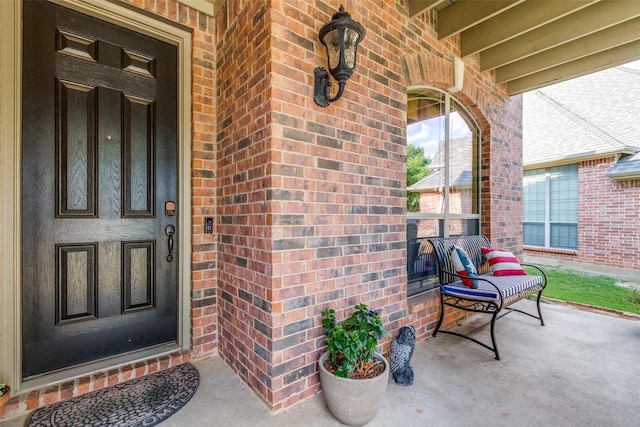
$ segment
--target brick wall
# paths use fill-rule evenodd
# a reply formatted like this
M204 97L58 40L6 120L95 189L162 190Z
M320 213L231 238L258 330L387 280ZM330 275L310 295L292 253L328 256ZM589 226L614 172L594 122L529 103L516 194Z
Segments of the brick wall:
M615 162L613 157L579 163L578 214L578 257L573 261L636 270L640 270L640 234L636 229L640 216L640 180L624 181L612 180L605 175Z
M380 312L387 328L394 332L407 322L419 326L419 337L429 336L438 313L437 290L410 302L406 298L406 226L405 221L406 87L425 84L443 89L452 85L452 57L459 53L456 37L439 44L428 15L409 21L406 2L384 1L275 1L267 2L228 2L217 18L217 65L219 72L217 80L217 200L219 247L220 356L274 409L284 408L319 391L316 363L324 344L319 314L325 307L336 307L339 319L357 303L364 302ZM476 57L469 60L464 92L455 97L470 111L481 126L484 143L482 173L484 231L499 244L517 252L521 246L521 222L512 220L521 212L521 98L507 99L503 88L493 85L492 75L479 74ZM341 4L368 30L358 52L358 65L342 99L326 108L318 107L312 100L313 68L327 65L317 33ZM447 322L453 322L459 315L452 312ZM390 339L384 340L382 348L388 350Z
M238 375L268 401L272 399L270 395L271 385L269 372L273 367L270 352L272 347L273 275L272 231L273 217L270 197L273 181L271 175L274 140L271 135L270 91L273 78L269 68L274 67L272 42L269 38L273 14L264 2L227 2L217 16L217 78L215 83L217 102L216 191L219 277L218 282L220 346L220 354L234 369Z
M341 100L324 109L313 103L313 68L326 65L326 58L317 39L319 29L339 8L338 2L272 1L269 7L262 2L230 3L219 17L218 66L235 71L218 77L218 201L220 245L220 355L275 409L287 406L318 392L317 361L323 347L320 313L326 306L336 308L340 317L358 302L365 302L373 309L381 309L386 326L397 329L406 314L405 233L405 97L400 66L385 59L400 56L402 47L400 30L407 12L379 2L344 2L345 8L369 30L359 49L358 66Z
M577 250L563 250L550 248L526 247L526 254L564 261L639 271L640 267L640 234L635 231L634 226L640 218L640 180L614 180L606 176L607 171L616 163L614 156L580 162L578 164L578 235Z

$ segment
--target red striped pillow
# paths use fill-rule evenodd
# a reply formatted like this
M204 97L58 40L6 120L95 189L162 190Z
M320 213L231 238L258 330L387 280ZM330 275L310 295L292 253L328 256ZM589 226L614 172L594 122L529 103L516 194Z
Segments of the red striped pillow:
M510 252L502 249L486 248L482 248L482 252L489 263L492 271L495 276L522 275L526 275L526 272L525 272L515 256Z

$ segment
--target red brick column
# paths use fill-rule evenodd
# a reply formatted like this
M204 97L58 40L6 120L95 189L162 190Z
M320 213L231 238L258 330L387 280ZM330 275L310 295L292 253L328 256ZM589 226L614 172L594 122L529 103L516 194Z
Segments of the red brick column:
M218 17L218 104L217 189L219 252L220 354L275 409L290 405L318 391L317 360L324 345L319 314L325 307L337 308L339 316L361 301L382 312L383 321L391 328L397 328L406 314L405 135L405 91L400 63L386 58L399 58L404 47L400 30L406 19L405 11L368 1L346 2L345 9L369 31L358 51L358 66L341 100L324 109L313 102L313 68L327 65L324 49L317 39L318 31L338 9L340 3L274 1L245 3L229 2Z
M326 65L326 58L316 34L343 2L272 1L268 2L227 2L216 19L216 119L216 203L218 243L219 353L241 377L275 409L286 407L318 391L316 364L324 344L319 314L325 307L337 308L339 318L360 301L379 311L386 326L392 331L409 322L420 325L420 337L428 336L439 307L432 296L410 307L406 297L406 88L415 85L428 85L445 90L452 85L452 58L460 52L456 37L439 42L428 14L409 20L405 2L344 1L345 9L368 30L358 50L358 66L341 99L325 109L313 103L313 68ZM497 244L516 251L521 250L521 160L520 98L507 99L504 88L494 84L492 75L480 73L477 57L466 58L465 88L454 97L469 110L481 127L483 142L482 152L483 230Z

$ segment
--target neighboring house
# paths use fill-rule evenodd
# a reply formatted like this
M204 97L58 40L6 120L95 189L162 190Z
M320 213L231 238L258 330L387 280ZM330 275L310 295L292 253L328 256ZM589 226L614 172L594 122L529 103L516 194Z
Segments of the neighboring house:
M447 137L451 145L433 166L444 164L443 203L415 220L442 222L441 234L458 234L468 222L498 246L522 253L522 91L576 75L568 51L553 52L564 33L566 44L609 28L640 11L637 2L465 2L388 0L345 0L345 8L367 31L356 52L346 56L358 64L346 87L332 80L331 95L344 88L343 97L323 107L314 102L314 70L328 65L327 53L317 36L338 11L342 0L54 0L50 1L0 1L0 223L0 381L10 383L13 392L5 417L191 360L217 355L271 408L279 411L320 392L317 358L325 349L320 313L331 306L340 318L358 302L380 312L386 328L395 333L402 325L414 325L420 341L433 333L440 305L439 290L425 288L417 298L408 298L406 183L407 122L439 117L454 124L459 111L469 128L464 165L456 166L456 132ZM628 24L611 43L618 64L639 56L635 45L619 50L620 38L636 41L640 30ZM529 67L545 63L537 54L561 60L560 76ZM449 197L462 187L472 192L470 205ZM576 64L581 72L591 72L592 57ZM380 350L388 352L391 338L384 338ZM584 30L585 15L593 24ZM470 170L472 186L464 184Z
M446 169L445 142L441 140L429 166L429 175L407 188L407 191L415 192L420 194L420 212L430 214L443 214L448 211L457 214L473 213L474 175L472 171L473 147L471 136L451 139L449 167ZM477 221L450 221L449 235L475 234L478 230ZM417 237L444 236L443 223L421 221L419 222ZM448 201L444 189L448 185ZM449 171L448 182L446 175L447 169ZM449 204L448 209L445 203Z
M640 69L620 66L533 91L524 94L523 134L524 154L524 249L527 256L551 258L565 262L583 263L629 270L640 270L640 137Z

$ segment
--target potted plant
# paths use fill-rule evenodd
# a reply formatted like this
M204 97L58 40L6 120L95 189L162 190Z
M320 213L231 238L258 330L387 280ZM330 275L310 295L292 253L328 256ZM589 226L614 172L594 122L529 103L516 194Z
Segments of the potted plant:
M2 415L4 408L5 404L6 404L10 397L10 388L7 384L1 383L0 384L0 416Z
M336 322L334 309L327 309L322 312L322 323L326 336L327 351L319 358L320 379L326 403L333 415L344 424L353 425L364 425L374 417L386 391L389 373L389 362L376 351L378 341L390 333L385 330L378 314L372 311L364 304L355 305L354 312L342 322Z

